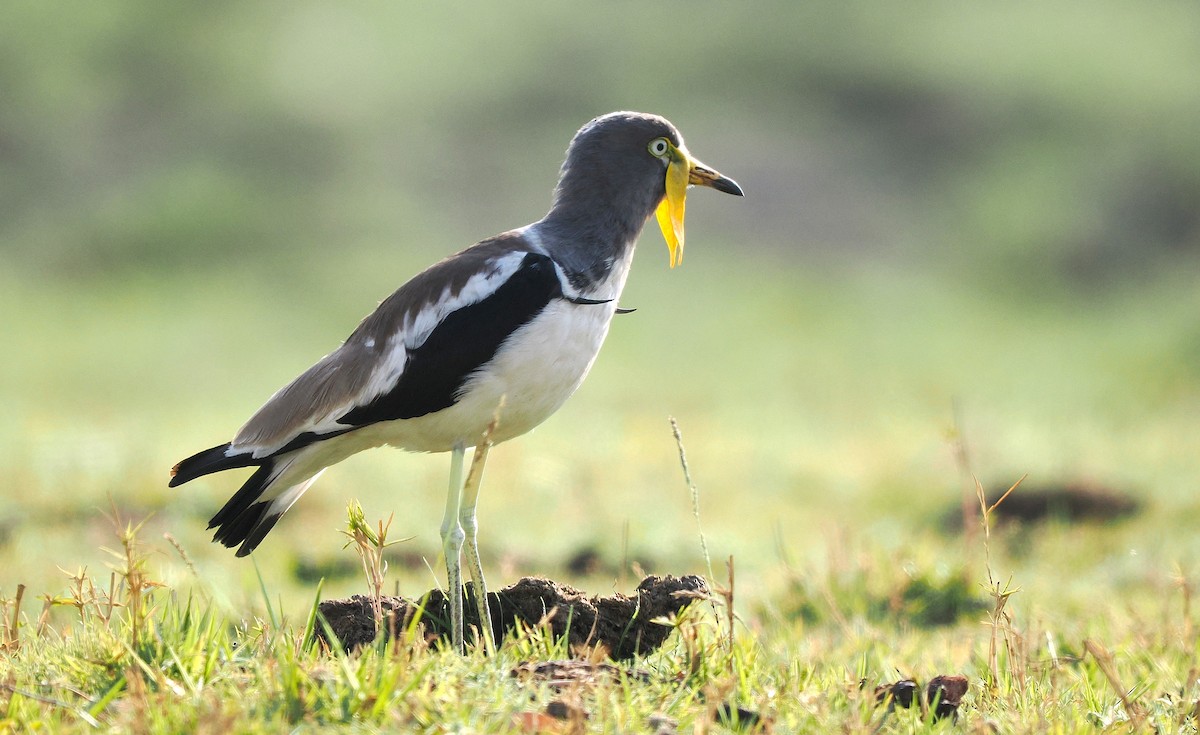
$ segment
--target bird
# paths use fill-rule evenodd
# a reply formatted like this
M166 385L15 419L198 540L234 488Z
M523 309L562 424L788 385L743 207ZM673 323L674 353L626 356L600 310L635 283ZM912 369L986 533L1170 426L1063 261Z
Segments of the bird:
M547 419L575 392L591 369L615 315L626 311L618 306L642 228L654 216L667 244L671 269L682 262L686 193L691 184L743 197L740 185L692 156L676 126L659 115L624 111L598 116L581 127L570 140L547 214L537 222L487 238L426 268L382 301L339 346L270 397L228 441L190 456L171 468L170 488L212 473L252 467L255 471L209 521L214 541L248 556L326 468L364 450L387 445L414 452L451 453L446 508L440 531L445 558L453 645L464 650L461 552L465 549L482 621L490 619L477 539L476 507L484 462L491 446L526 433ZM463 480L465 449L474 448L470 472Z

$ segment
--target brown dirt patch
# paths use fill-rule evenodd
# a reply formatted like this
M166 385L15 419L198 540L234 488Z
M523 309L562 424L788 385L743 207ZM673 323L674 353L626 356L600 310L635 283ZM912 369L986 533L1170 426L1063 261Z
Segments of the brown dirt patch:
M931 679L923 692L915 680L907 679L875 687L875 698L877 703L886 703L888 714L898 708L910 708L917 704L923 715L927 713L932 705L934 719L949 717L957 719L959 707L969 687L967 677L960 675L939 675Z
M993 510L992 521L999 523L1009 522L1032 523L1058 520L1074 523L1102 523L1115 521L1137 514L1141 509L1142 503L1132 495L1104 486L1076 482L1057 485L1032 486L1022 483ZM956 503L953 508L947 510L944 517L947 528L962 528L962 511ZM987 503L990 507L1003 495L1007 488L987 492ZM980 512L976 505L974 512L978 518Z
M624 660L651 652L661 646L672 629L652 620L674 614L708 593L703 578L693 575L681 577L650 575L640 583L634 595L590 596L580 590L542 578L527 577L498 592L488 594L492 631L496 641L514 630L545 624L555 640L566 637L571 645L604 646L613 660ZM385 625L392 630L405 630L417 612L422 611L419 623L427 640L449 642L449 600L442 590L431 590L419 600L388 596L381 599ZM320 602L319 610L340 645L348 651L372 643L377 634L370 597L355 594L350 598ZM464 615L469 639L479 627L472 584L465 588ZM317 637L328 643L324 629L318 625Z

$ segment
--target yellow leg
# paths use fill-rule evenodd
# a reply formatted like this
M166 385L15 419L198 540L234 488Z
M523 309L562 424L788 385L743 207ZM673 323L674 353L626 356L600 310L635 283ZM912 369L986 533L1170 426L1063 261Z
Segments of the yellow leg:
M457 651L461 653L464 649L464 631L461 562L460 554L464 543L465 533L459 519L463 496L463 466L465 447L460 444L455 446L451 452L451 471L445 512L441 527L441 535L446 562L447 574L447 593L450 605L452 643Z
M494 652L494 642L492 636L490 610L487 597L487 588L483 573L477 542L477 529L476 508L485 461L491 445L486 439L475 448L472 461L462 493L462 505L459 517L459 523L464 532L465 547L469 572L473 581L480 629L488 653Z

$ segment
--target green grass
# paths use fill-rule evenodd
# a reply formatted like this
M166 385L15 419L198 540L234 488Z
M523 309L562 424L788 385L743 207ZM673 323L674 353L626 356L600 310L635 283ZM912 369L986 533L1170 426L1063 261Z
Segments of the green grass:
M438 583L437 532L447 468L445 457L375 451L329 471L248 563L209 543L204 522L238 483L220 476L168 491L165 470L184 454L222 440L269 392L331 346L424 255L363 252L299 264L273 287L239 274L214 282L188 276L47 284L1 277L0 306L8 313L37 302L33 316L7 324L17 349L0 366L4 389L0 577L8 639L0 664L0 712L13 727L113 731L510 730L555 697L572 699L589 714L586 731L643 731L656 712L703 731L717 702L731 702L773 720L781 731L870 731L884 715L857 686L964 673L972 685L961 715L967 728L1022 732L1124 731L1128 709L1170 731L1195 729L1197 623L1190 596L1200 572L1200 543L1194 533L1196 457L1192 429L1199 392L1196 286L1185 274L1162 275L1149 287L1093 297L1065 292L1014 295L933 274L830 266L808 275L695 242L686 267L668 273L656 242L645 248L623 302L640 310L620 319L589 381L567 407L536 432L494 450L480 508L484 560L493 586L541 573L598 593L633 590L637 564L658 573L707 573L690 498L667 417L679 420L720 587L727 556L736 559L734 649L722 606L697 605L664 649L633 664L652 673L652 682L606 681L562 693L508 676L518 662L569 657L535 632L503 643L495 658L402 646L349 656L320 653L302 644L314 599L368 591L358 560L340 533L348 500L359 499L369 520L395 514L390 537L412 539L389 547L386 588L413 597ZM939 519L961 499L965 481L951 447L957 401L972 471L989 487L1083 479L1131 493L1146 503L1140 516L1109 526L1063 523L995 529L989 550L993 578L1016 589L997 616L981 541L945 531ZM954 730L899 710L883 726L889 732ZM599 569L581 576L565 571L567 557L589 546L602 556ZM141 523L133 557L120 542L129 520ZM116 595L113 608L79 579ZM41 617L46 596L64 603ZM128 605L141 596L144 620Z
M144 575L150 553L130 527L119 523L114 595L64 595L50 624L43 624L28 598L20 616L12 599L2 606L5 621L24 618L22 626L4 628L6 679L1 722L11 727L85 733L96 728L119 732L444 731L518 732L556 700L588 718L581 732L646 731L653 717L671 718L682 731L712 728L721 704L749 712L783 731L827 731L950 732L958 728L902 709L890 714L874 704L874 685L911 677L923 682L940 673L964 673L972 684L960 717L971 731L1064 732L1125 731L1130 716L1163 732L1194 731L1196 644L1192 623L1176 606L1184 599L1104 607L1079 620L1087 638L1024 612L989 615L977 610L938 626L921 626L899 606L860 615L858 606L880 601L868 587L909 584L912 573L878 550L836 555L832 567L794 576L792 581L826 588L817 620L773 608L742 615L730 640L726 604L737 592L687 610L665 648L630 665L648 679L621 675L555 689L549 682L512 676L523 663L566 659L574 655L536 629L507 638L491 658L474 648L463 657L406 639L349 655L308 645L313 610L300 608L291 616L263 598L263 616L247 617L216 603L208 581L170 590ZM553 732L570 732L571 724L540 719ZM924 589L940 594L960 587L934 584ZM982 579L982 569L969 565L961 572Z

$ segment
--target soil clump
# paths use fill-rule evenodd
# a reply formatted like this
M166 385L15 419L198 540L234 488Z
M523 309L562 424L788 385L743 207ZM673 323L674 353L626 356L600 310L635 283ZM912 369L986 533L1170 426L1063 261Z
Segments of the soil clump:
M543 578L527 577L499 591L487 593L494 640L501 640L512 631L544 624L555 639L566 637L571 647L580 646L604 647L612 660L626 660L658 649L673 629L654 620L675 614L709 593L703 579L694 575L679 577L650 575L639 584L634 595L591 596L572 587ZM417 600L388 596L380 598L384 634L389 638L407 629L419 612L418 626L426 641L449 643L449 599L442 590L431 590ZM317 607L339 645L348 651L374 642L378 634L371 596L355 595L349 598L324 601ZM465 586L464 614L468 641L474 638L480 629L473 585ZM316 626L315 635L330 645L323 625Z

